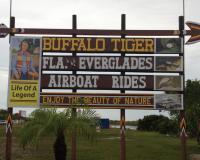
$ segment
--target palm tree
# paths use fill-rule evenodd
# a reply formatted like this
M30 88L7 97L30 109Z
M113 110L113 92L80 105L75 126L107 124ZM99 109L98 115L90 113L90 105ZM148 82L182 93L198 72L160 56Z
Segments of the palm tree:
M55 159L58 160L66 160L67 154L67 147L65 141L65 136L67 132L70 135L72 135L74 130L76 130L77 134L91 139L95 137L94 136L96 132L96 121L95 119L96 115L95 111L88 109L83 109L79 112L77 116L75 117L72 116L72 109L66 109L62 112L57 112L56 109L37 109L31 113L30 120L26 122L22 129L21 128L20 141L24 149L27 144L34 144L37 148L39 141L39 139L43 136L52 133L55 135L56 139L53 146L54 150Z

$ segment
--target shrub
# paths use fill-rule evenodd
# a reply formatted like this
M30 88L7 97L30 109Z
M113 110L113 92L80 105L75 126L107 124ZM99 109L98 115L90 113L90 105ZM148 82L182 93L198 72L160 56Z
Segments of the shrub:
M172 120L171 120L167 117L160 115L149 115L151 116L146 116L142 119L139 119L138 124L138 130L145 131L154 131L158 132L162 134L177 134L178 132L178 126L176 122Z

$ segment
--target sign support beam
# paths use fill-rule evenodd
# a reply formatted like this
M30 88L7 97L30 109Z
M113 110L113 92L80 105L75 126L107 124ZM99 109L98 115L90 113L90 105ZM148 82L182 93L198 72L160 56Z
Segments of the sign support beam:
M5 151L6 155L5 156L6 160L11 160L12 158L12 120L13 108L9 107L8 108L8 117L7 121L6 134L6 153ZM10 17L10 28L14 28L15 26L15 17ZM14 34L10 34L10 36L14 36ZM10 38L9 39L10 41Z
M12 158L12 116L13 110L12 108L8 108L8 115L6 127L6 150L5 154L6 152L5 159L7 160L11 160Z
M181 146L181 150L182 160L187 160L187 152L186 135L187 137L186 133L186 129L185 116L185 100L184 103L184 108L183 106L184 109L180 111L180 132ZM185 38L183 32L185 27L184 26L184 16L179 16L179 28L181 35L180 33L180 38L184 39L183 40L183 68L183 85L184 95L183 95L185 98L185 58L184 60L185 54L185 47L184 49ZM184 100L186 99L184 98L183 98Z
M120 109L120 131L121 129L120 133L121 135L120 138L121 136L120 144L121 142L120 146L121 144L120 149L120 160L126 160L126 147L125 132L125 109ZM126 16L127 15L123 14L121 16L121 29L123 33L126 29ZM125 34L123 34L122 33L121 38L125 38ZM122 75L125 75L125 72L122 72ZM121 91L121 93L125 93L125 91ZM126 56L123 54L122 52L122 56Z
M77 133L76 132L76 127L73 131L72 136L72 147L71 160L75 160L77 159L76 156L77 149L76 144ZM78 16L74 15L72 17L72 26L73 30L76 30L77 28L77 17ZM72 108L72 118L76 118L77 116L77 110L76 108ZM74 55L72 56L76 56L76 53L75 52L71 53ZM76 34L73 34L72 37L76 37ZM73 74L76 74L76 71L73 71ZM76 89L73 89L73 92L76 92Z
M36 35L34 34L41 35L70 35L74 34L79 35L96 35L115 36L119 36L122 34L124 34L128 36L178 36L180 35L180 31L178 30L128 30L124 31L115 29L111 30L107 29L58 29L40 28L0 28L0 33L6 33L11 34L9 33L19 34L23 34ZM187 35L191 35L191 31L187 29L186 34Z

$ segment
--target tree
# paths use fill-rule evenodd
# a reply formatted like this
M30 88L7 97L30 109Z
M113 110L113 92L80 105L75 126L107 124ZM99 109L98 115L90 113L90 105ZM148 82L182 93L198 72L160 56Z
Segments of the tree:
M5 110L0 110L0 120L6 120L7 118L8 112Z
M34 144L37 148L39 141L39 139L48 134L53 133L53 134L56 138L54 145L53 144L55 159L58 160L66 160L67 155L67 146L65 140L65 136L67 132L71 136L74 129L76 130L78 135L86 136L91 139L93 138L96 132L95 122L96 124L95 118L96 116L95 111L88 109L84 109L79 112L78 113L77 117L73 117L72 114L72 109L66 109L62 112L57 112L56 109L38 109L31 113L30 119L29 121L25 123L25 124L21 130L20 138L23 148L25 148L25 146L29 144Z
M6 120L8 116L8 111L6 110L2 110L4 109L0 110L0 120ZM19 113L14 113L12 116L13 121L14 120L17 120L22 117L19 116Z
M200 81L198 80L187 80L186 84L185 93L185 113L187 128L187 132L192 136L197 136L198 134L198 124L200 117ZM170 112L171 116L178 121L179 119L179 112L175 111L171 111L173 112Z

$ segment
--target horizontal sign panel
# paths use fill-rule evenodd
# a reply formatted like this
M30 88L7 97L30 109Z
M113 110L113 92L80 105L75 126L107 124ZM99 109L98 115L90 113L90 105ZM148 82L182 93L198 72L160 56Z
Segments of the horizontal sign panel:
M144 75L127 75L123 76L117 75L87 75L79 74L81 75L51 74L42 74L41 77L41 89L85 89L106 90L119 90L123 89L128 90L153 90L174 91L181 91L182 89L182 77L180 76L162 76Z
M130 94L75 94L71 93L67 94L59 94L43 93L40 97L40 105L44 107L47 107L56 106L65 108L73 105L73 107L83 107L83 103L84 104L93 108L97 108L101 109L105 108L112 109L119 109L123 108L130 109L149 109L170 110L179 110L183 108L182 102L183 102L181 94L168 94L152 95L148 95L140 94L142 95Z
M125 107L130 107L130 108L135 106L139 107L147 107L151 109L153 108L154 104L154 99L153 95L112 95L102 94L104 95L98 94L93 95L91 94L72 94L56 95L42 94L40 100L41 104L44 105L50 106L53 105L64 106L62 107L68 106L74 104L79 106L82 105L80 102L82 99L82 103L92 107L106 107L110 106L111 108L116 107L117 107L121 108L122 106Z
M82 53L122 53L120 52L129 53L182 53L181 40L182 39L174 38L157 39L151 38L114 38L92 37L74 37L76 38L70 37L43 37L42 40L43 38L42 48L43 52L64 52L69 53L73 52Z
M179 72L183 71L183 60L181 56L175 56L171 57L167 56L155 56L157 57L149 56L136 56L132 57L128 56L129 57L109 56L79 56L75 57L69 56L43 56L42 59L42 68L43 70L52 71L50 70L57 71L108 71L112 72L116 71L143 72L157 72L155 71L162 72L160 71L167 72Z

